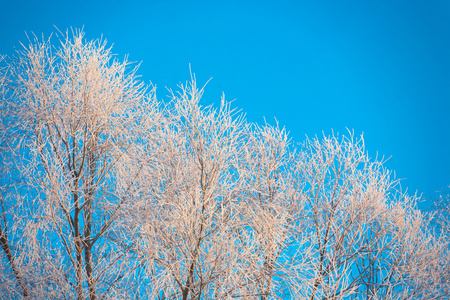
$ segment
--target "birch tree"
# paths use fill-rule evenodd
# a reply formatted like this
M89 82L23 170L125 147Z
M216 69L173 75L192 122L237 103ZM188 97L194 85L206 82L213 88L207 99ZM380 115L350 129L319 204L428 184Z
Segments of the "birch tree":
M155 150L148 152L157 154L147 158L147 166L143 190L148 191L141 198L135 218L142 231L141 252L155 274L149 274L151 278L150 297L161 299L218 299L227 298L233 286L234 260L231 248L233 244L231 232L235 222L235 203L237 199L236 189L238 177L236 170L237 161L240 156L240 146L245 123L242 117L233 110L223 98L219 108L202 107L199 103L204 90L198 88L194 77L190 83L180 86L180 93L172 93L171 101L164 111L165 118L157 135L156 143L150 146Z
M238 243L237 247L241 256L241 275L244 279L245 299L267 299L299 296L296 289L298 274L302 273L297 255L302 247L301 237L303 206L301 194L302 185L298 178L298 164L295 159L295 151L285 130L265 124L265 126L254 125L248 133L240 168L240 179L242 209L239 213L242 221L241 226L235 228Z
M55 45L52 39L31 41L0 73L1 118L0 139L0 254L0 291L5 297L31 299L237 299L439 299L448 293L448 214L440 217L442 235L436 234L430 224L430 217L416 208L417 197L404 194L381 161L368 159L362 138L333 136L308 140L299 146L290 140L285 129L268 125L248 124L243 115L222 98L219 107L200 105L204 89L198 87L194 76L176 92L170 91L170 101L165 105L156 99L155 92L137 80L136 68L112 58L111 50L103 40L86 41L82 30L64 34ZM448 201L442 198L443 211L448 212Z
M441 233L444 240L445 249L442 256L443 257L441 265L441 278L440 282L442 285L443 295L448 298L450 295L450 184L445 190L441 192L437 199L433 200L435 206L437 217L436 215L436 220L438 231Z
M18 121L14 116L13 110L9 104L11 94L9 72L9 70L5 65L0 71L0 116L1 120L0 127L0 194L0 244L2 251L0 251L0 256L2 263L1 268L1 272L4 276L0 280L0 293L10 297L18 297L22 296L25 299L29 297L29 291L25 281L23 268L17 258L17 254L19 253L21 233L17 226L20 221L18 217L23 216L25 212L22 203L23 196L21 192L23 186L21 173L17 167L18 163L18 146L15 142L15 135L20 133L18 130ZM6 58L0 56L0 64Z
M33 218L27 225L27 247L22 254L29 268L29 283L32 287L33 297L56 298L61 297L83 299L109 298L113 295L121 293L118 283L132 268L132 262L124 260L126 254L109 242L108 236L114 232L123 206L133 192L135 180L139 177L141 166L133 159L142 116L146 114L146 121L153 112L144 85L136 80L135 69L130 69L126 61L121 62L112 59L111 49L106 47L106 41L97 40L86 42L82 31L76 31L71 35L67 33L55 46L50 40L34 41L21 52L13 65L12 74L15 81L15 95L24 128L32 133L26 146L28 157L23 157L24 169L33 192L28 195L28 203L34 202Z
M307 141L303 146L302 179L306 184L305 194L310 223L309 229L312 248L310 284L306 286L304 297L310 299L435 299L439 297L432 286L436 279L436 273L441 246L428 229L427 218L415 208L415 199L401 193L395 192L395 183L390 178L390 174L382 167L382 163L369 160L365 152L363 139L343 138L332 136Z

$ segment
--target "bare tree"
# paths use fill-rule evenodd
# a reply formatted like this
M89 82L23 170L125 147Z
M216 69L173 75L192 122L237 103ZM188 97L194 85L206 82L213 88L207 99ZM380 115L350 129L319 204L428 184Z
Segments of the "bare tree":
M27 248L23 258L30 270L28 276L36 297L70 297L73 290L77 299L105 297L115 291L115 285L132 267L132 263L123 259L125 253L106 238L116 232L123 205L130 199L142 166L134 160L140 124L144 118L148 120L153 112L143 84L136 80L135 69L129 69L127 61L121 62L112 59L111 51L102 40L86 42L82 31L76 31L71 35L67 33L55 47L50 40L34 41L22 51L12 65L12 75L15 81L15 96L23 126L31 132L23 162L23 171L28 177L28 183L33 191L28 196L28 202L34 202L33 215L26 227ZM87 286L88 294L84 293Z
M424 215L415 208L415 199L394 191L395 183L390 178L390 174L382 167L382 163L369 160L365 152L363 139L355 140L332 136L324 137L323 141L309 140L304 144L303 171L302 179L305 183L306 208L310 217L310 248L315 249L311 258L311 283L306 287L304 297L309 299L433 299L438 297L429 287L434 281L441 247L428 230L428 224Z
M147 158L147 166L142 188L148 192L141 196L135 219L140 221L142 230L141 241L142 253L154 272L151 276L151 298L168 299L177 299L226 298L232 286L234 259L231 250L234 242L230 239L235 220L234 206L237 199L236 187L239 175L236 170L237 162L241 154L240 147L245 125L243 118L230 108L230 104L223 99L219 108L208 107L204 108L198 104L204 90L197 88L195 78L185 86L180 86L181 92L172 94L171 102L164 111L165 119L157 133L157 137L148 152L154 154Z
M261 127L255 124L247 134L246 144L240 166L241 210L239 214L242 221L240 226L235 228L238 243L237 248L241 254L241 274L245 279L245 284L241 286L246 290L245 299L257 299L282 298L287 295L296 296L296 283L297 276L301 271L297 255L302 247L302 242L299 238L299 231L302 227L303 204L301 195L302 185L298 179L299 175L298 162L296 161L295 150L290 143L285 129L268 125Z
M8 73L9 69L6 66L0 69L0 116L1 120L0 127L0 192L0 246L3 251L0 255L1 259L7 263L2 268L3 276L1 286L1 293L7 296L16 297L21 294L26 299L29 295L29 291L25 281L23 271L17 259L17 254L19 250L20 232L17 226L20 221L18 218L24 214L22 203L23 194L21 194L22 182L20 172L17 167L17 153L19 149L14 137L17 132L18 121L14 116L14 114L7 98L11 96L11 92ZM0 57L0 64L4 59L4 57ZM8 276L11 271L14 276ZM20 292L15 289L18 285Z
M139 81L127 62L112 59L111 49L101 40L86 42L82 30L64 34L55 46L51 40L33 40L0 73L1 100L0 157L0 226L1 266L0 291L10 298L55 299L237 299L439 299L448 292L448 199L442 197L441 235L434 233L429 217L416 208L417 197L404 194L380 161L368 159L362 138L332 136L307 140L296 149L285 130L276 126L251 124L223 98L218 108L200 106L203 88L198 88L194 77L176 93L172 92L170 102L164 106L157 101L153 89L149 90Z
M437 215L435 220L437 224L437 231L440 232L445 242L445 250L442 256L443 257L441 265L441 276L440 281L442 288L442 292L445 297L450 298L450 185L441 192L437 199L431 199L434 203Z

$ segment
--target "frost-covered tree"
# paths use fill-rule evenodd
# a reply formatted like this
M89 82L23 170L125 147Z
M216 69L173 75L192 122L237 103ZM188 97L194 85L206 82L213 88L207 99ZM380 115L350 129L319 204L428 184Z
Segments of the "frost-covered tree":
M332 136L307 141L303 146L302 169L302 181L306 184L305 188L306 210L309 216L309 235L311 256L306 258L311 262L310 283L305 288L304 299L436 299L440 296L435 290L435 286L440 254L442 246L437 239L433 238L426 216L415 208L415 199L395 191L396 183L390 179L390 174L382 167L382 163L370 160L365 152L363 138L359 139Z
M147 146L146 167L144 171L140 200L134 204L136 226L141 228L140 251L153 272L149 289L151 298L170 299L181 299L222 298L233 288L235 256L232 252L232 231L236 224L237 188L239 177L236 166L241 156L241 146L245 130L245 122L223 98L219 108L201 107L199 103L203 90L197 88L195 78L177 93L172 93L172 99L164 111L164 119L155 133L150 131L151 137L145 137L153 142Z
M445 247L445 251L443 252L441 264L441 271L440 282L442 286L442 292L445 297L450 298L450 185L445 189L443 190L437 198L433 200L435 205L436 211L436 217L437 229L442 235L444 241Z
M15 136L21 148L21 170L27 181L25 201L30 212L25 221L22 239L26 240L16 257L26 266L26 284L33 298L69 298L86 299L108 298L118 293L119 281L132 269L133 263L124 258L128 255L113 244L111 239L119 228L122 206L129 201L142 167L135 159L141 121L149 120L153 113L147 93L142 83L136 80L135 70L129 68L128 63L115 60L105 42L100 40L85 42L83 32L76 31L72 34L66 34L55 46L50 40L34 41L20 52L10 66L13 95L14 115L22 122L21 130L28 132L27 136Z
M304 212L302 194L302 184L299 178L299 166L292 143L289 139L285 129L266 125L261 127L257 125L252 126L248 132L239 170L240 178L240 207L239 216L241 223L239 227L235 228L235 233L237 238L236 247L241 256L240 263L242 287L245 291L245 299L271 299L288 295L297 296L298 276L301 272L304 261L299 260L298 254L302 249L304 243L301 239L304 222Z
M20 242L22 238L20 227L23 216L27 215L27 211L23 204L23 193L20 192L24 189L23 180L23 176L17 166L19 162L18 147L16 140L16 135L25 133L17 130L20 125L20 120L17 119L12 108L9 104L11 93L9 78L9 68L2 68L0 74L0 115L1 121L0 126L0 163L1 165L0 174L0 246L1 246L0 257L2 263L0 269L3 275L0 281L0 294L28 298L29 296L29 290L26 284L24 270L18 257ZM0 63L5 58L0 57Z
M311 299L437 299L448 293L448 235L437 235L430 224L430 218L415 207L417 199L399 191L399 186L381 162L369 159L362 138L330 136L296 145L289 137L285 129L278 126L251 124L223 98L218 107L200 105L204 89L197 87L195 76L171 95L167 104L157 100L153 89L149 89L136 79L136 69L114 58L103 40L86 41L83 32L75 31L57 40L33 40L0 70L1 123L0 132L0 247L0 291L2 298L57 299ZM440 220L443 229L448 224L444 213Z

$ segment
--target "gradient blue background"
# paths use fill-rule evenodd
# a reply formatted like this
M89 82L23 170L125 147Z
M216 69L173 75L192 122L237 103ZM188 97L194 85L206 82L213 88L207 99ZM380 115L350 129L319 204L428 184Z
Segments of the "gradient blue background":
M19 41L26 42L25 32L48 35L55 31L53 24L63 31L70 27L79 28L83 26L89 39L104 37L113 44L113 51L120 58L129 53L129 60L143 62L139 72L145 82L151 81L158 86L158 96L163 98L167 94L165 86L174 88L178 83L189 79L189 62L201 85L213 76L206 90L204 104L218 103L223 90L228 100L236 99L235 105L243 110L250 121L263 122L263 117L273 123L274 117L289 130L294 141L302 142L306 137L334 132L347 133L346 128L354 130L356 135L363 132L370 157L391 157L385 166L395 171L397 178L403 178L402 187L411 193L418 192L430 196L450 183L450 2L442 0L424 1L219 1L10 1L0 0L0 54L14 54L14 47L20 48Z

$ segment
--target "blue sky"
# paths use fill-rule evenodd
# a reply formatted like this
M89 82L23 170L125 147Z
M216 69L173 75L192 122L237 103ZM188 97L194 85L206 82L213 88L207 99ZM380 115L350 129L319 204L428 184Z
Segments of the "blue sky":
M450 2L442 0L424 1L263 1L65 1L0 1L0 54L14 54L14 48L20 48L19 41L26 42L25 32L48 36L56 26L63 31L70 27L79 28L84 26L87 38L92 39L102 36L114 44L113 51L120 58L128 54L130 60L142 63L139 73L144 81L157 84L159 97L166 96L165 86L173 88L179 83L189 79L189 63L200 84L213 77L206 89L204 104L219 103L222 92L246 113L248 120L262 123L264 117L271 123L275 118L288 129L294 141L302 142L306 137L334 132L347 133L347 128L364 135L369 156L391 157L385 166L396 172L396 178L403 178L402 187L414 192L432 195L450 183Z

